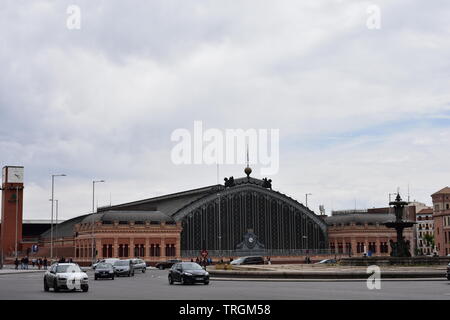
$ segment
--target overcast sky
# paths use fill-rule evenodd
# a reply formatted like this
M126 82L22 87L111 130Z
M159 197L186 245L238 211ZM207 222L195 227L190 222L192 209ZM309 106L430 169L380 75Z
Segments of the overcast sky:
M92 206L92 179L106 179L96 189L98 205L117 204L217 183L216 165L174 165L171 160L171 151L175 144L169 137L176 128L193 130L194 120L201 120L205 129L280 129L280 170L272 176L273 188L304 203L305 193L312 193L307 202L316 212L323 203L328 213L333 209L362 208L387 205L388 195L399 187L405 199L409 183L411 198L430 205L432 193L450 184L450 4L448 0L422 1L313 0L309 1L170 1L33 1L3 0L0 14L0 165L23 165L25 169L25 219L50 219L51 174L64 173L67 177L56 178L55 196L60 202L60 217L67 219L90 211ZM77 4L81 11L81 29L67 29L67 6ZM377 5L381 11L381 29L369 29L367 7ZM219 168L221 183L225 176L243 177L243 165L224 165ZM252 176L260 179L258 165L254 163Z

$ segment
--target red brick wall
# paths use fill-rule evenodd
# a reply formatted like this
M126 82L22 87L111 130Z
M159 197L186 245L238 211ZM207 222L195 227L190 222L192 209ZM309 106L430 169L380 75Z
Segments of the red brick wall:
M2 187L2 201L1 206L2 210L1 237L0 243L4 253L7 256L11 256L14 254L16 238L16 206L17 208L17 232L18 250L21 251L20 243L22 240L23 194L23 184L15 184L5 183ZM18 201L16 204L16 196L17 192L16 187L19 187L18 194Z

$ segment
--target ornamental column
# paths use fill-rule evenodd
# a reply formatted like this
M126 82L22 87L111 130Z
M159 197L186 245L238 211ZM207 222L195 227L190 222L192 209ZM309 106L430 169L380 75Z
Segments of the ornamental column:
M129 256L130 258L134 258L135 257L134 254L134 237L130 237L129 242L130 247L129 250Z
M166 247L165 239L165 235L161 236L161 243L160 254L161 258L166 258L165 245Z
M149 238L145 238L144 256L144 260L149 257L149 250L150 252L149 243Z
M114 237L113 253L113 257L118 258L118 238L116 237Z

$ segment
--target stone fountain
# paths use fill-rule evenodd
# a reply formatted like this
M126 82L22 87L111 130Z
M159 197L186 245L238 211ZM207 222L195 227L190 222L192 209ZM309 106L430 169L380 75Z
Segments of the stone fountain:
M403 237L403 230L406 228L410 228L416 223L412 221L403 221L403 217L404 207L409 203L402 200L398 192L395 201L390 202L389 204L394 206L395 217L396 217L395 221L385 223L386 227L395 229L397 233L397 242L390 240L391 252L391 257L411 257L410 246L410 242Z

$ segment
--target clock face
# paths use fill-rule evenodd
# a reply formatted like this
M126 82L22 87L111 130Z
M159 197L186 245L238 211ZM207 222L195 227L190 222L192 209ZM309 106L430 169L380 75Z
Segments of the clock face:
M8 183L23 183L24 173L24 168L22 167L8 167Z

